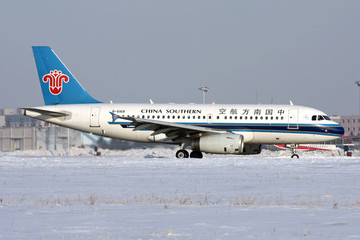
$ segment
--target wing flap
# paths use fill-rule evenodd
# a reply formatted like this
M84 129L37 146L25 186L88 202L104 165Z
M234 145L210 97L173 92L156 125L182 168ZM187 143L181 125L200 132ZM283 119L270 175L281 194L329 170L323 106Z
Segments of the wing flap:
M176 139L184 137L190 138L197 135L205 133L206 134L213 134L226 133L226 131L220 130L199 126L189 124L175 123L163 121L149 119L145 119L133 117L124 116L119 117L125 120L131 121L130 125L135 126L133 131L142 130L150 130L154 131L150 136L155 136L161 134L165 134L169 140L175 141Z

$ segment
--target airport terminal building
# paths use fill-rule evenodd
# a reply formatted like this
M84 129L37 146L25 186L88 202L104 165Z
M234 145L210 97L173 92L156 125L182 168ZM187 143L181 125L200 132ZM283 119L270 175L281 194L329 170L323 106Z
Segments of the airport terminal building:
M355 115L349 115L347 116L340 116L340 120L339 122L343 127L345 131L344 136L359 136L360 134L360 117Z

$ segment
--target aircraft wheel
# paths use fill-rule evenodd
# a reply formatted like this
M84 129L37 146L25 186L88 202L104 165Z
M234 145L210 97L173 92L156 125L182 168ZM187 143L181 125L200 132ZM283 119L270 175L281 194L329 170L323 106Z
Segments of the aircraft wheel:
M294 154L290 157L293 158L298 158L300 157L296 154Z
M188 158L189 157L189 153L185 150L178 150L176 153L176 157L179 158Z
M203 158L203 156L202 152L198 151L192 151L190 155L190 158Z

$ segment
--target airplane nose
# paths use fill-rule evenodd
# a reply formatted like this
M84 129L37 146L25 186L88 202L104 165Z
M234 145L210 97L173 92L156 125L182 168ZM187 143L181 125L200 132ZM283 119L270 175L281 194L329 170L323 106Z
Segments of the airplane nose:
M335 134L339 134L339 135L343 136L345 131L344 132L344 128L340 125L337 125L339 126L335 128Z
M339 135L339 137L343 136L344 134L344 128L339 124L334 122L334 125L331 127L327 129L325 129L325 132L330 133L335 135Z
M341 130L341 134L343 137L345 130L344 132L344 128L340 126Z

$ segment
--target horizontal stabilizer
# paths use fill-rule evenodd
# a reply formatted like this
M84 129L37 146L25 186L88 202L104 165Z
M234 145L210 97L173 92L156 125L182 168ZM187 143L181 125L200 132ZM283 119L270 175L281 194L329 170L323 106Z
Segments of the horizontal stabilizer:
M22 108L24 111L24 115L27 115L26 112L29 111L41 114L42 115L54 117L65 117L70 115L70 113L63 112L59 112L46 110L35 108Z

